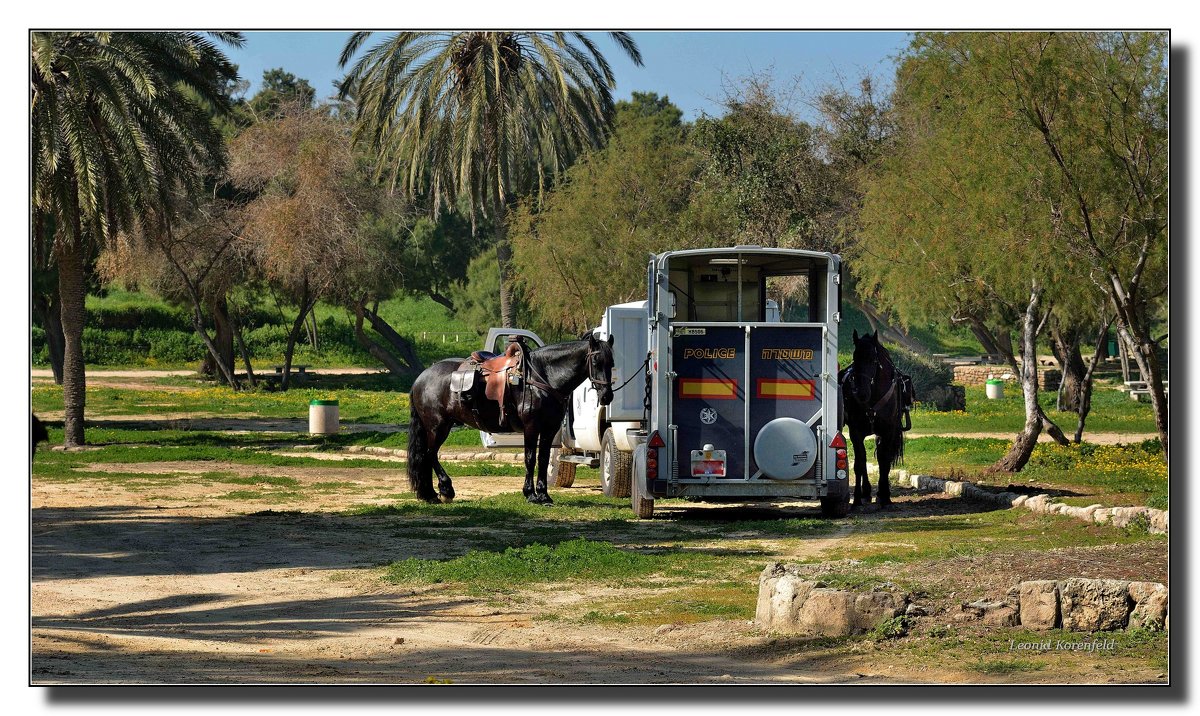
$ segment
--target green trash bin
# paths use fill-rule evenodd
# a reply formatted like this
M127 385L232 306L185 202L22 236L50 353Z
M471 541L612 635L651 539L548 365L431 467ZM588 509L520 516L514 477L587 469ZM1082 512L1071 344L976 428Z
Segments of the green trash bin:
M1002 380L994 378L988 378L986 381L985 387L987 398L992 399L1000 399L1004 398L1004 383Z

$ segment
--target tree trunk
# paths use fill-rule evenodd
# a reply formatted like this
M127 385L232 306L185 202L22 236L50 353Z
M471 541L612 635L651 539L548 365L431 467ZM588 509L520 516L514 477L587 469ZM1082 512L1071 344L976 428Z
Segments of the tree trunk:
M206 355L202 364L201 371L204 375L216 377L231 375L235 372L234 339L232 327L230 322L227 298L223 295L213 299L208 302L209 311L213 317L214 329L214 337L213 341L216 348L216 353L210 352Z
M444 306L451 314L455 314L455 307L453 303L449 298L437 291L433 290L428 290L427 295L437 303Z
M364 308L364 315L371 323L373 329L378 333L399 353L402 360L410 366L409 371L419 372L424 369L412 343L402 336L373 310Z
M311 308L309 288L306 281L299 306L299 312L289 332L286 345L281 383L281 389L286 391L290 384L290 370L293 358L295 346L303 329L307 314Z
M1065 328L1056 320L1051 327L1051 348L1059 364L1062 375L1056 409L1063 412L1079 412L1084 377L1088 369L1083 360L1080 348L1083 332L1078 325Z
M1137 364L1150 392L1151 404L1154 411L1155 421L1164 453L1164 460L1168 459L1168 405L1163 383L1162 369L1157 356L1157 344L1151 339L1145 326L1134 323L1134 329L1139 333L1131 335L1128 327L1118 324L1118 331L1133 348L1130 353Z
M1087 417L1090 411L1095 370L1106 353L1108 331L1113 321L1111 316L1102 327L1096 339L1094 352L1087 365L1079 397L1078 418L1073 443L1080 444L1082 437Z
M61 314L61 302L58 296L58 290L56 285L49 295L35 294L33 298L33 307L46 335L48 355L55 383L61 386L63 381L63 370L64 342Z
M971 320L969 327L973 334L980 343L984 353L992 355L998 355L1002 353L995 341L990 331L982 328L980 323Z
M879 331L881 339L898 344L913 352L923 355L927 355L932 351L900 329L891 325L888 319L868 300L859 298L852 283L843 290L843 300L861 312L868 321L873 331Z
M61 304L60 311L63 334L63 355L62 378L64 406L64 447L73 447L85 444L84 419L86 395L86 383L82 340L85 316L85 249L75 243L59 247L58 254L58 291Z
M386 367L391 373L402 376L412 374L413 370L405 365L384 347L367 335L363 328L364 315L368 312L365 306L365 298L355 302L355 337L359 344Z
M502 327L515 327L515 307L512 300L510 280L510 264L512 256L512 248L507 236L507 228L505 224L505 218L503 212L498 212L495 217L496 225L495 235L497 244L496 251L500 283L499 288Z
M242 334L240 325L237 321L234 315L230 312L229 317L229 322L247 373L247 383L252 388L256 387L256 379L253 370L250 355Z
M317 321L315 313L315 304L313 308L309 313L310 331L311 344L315 353L320 350L319 338Z
M989 469L993 471L1016 472L1021 470L1027 463L1035 447L1043 425L1043 416L1038 402L1037 379L1036 341L1040 320L1040 308L1043 289L1034 281L1024 320L1021 345L1022 359L1020 374L1025 406L1026 418L1024 428L1018 435L1009 451Z

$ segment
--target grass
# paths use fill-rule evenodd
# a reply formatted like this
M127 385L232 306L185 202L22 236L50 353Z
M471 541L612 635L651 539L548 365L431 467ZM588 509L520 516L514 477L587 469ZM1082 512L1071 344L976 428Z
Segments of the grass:
M1004 487L1013 484L1067 492L1064 501L1085 505L1099 503L1108 506L1136 504L1166 509L1169 505L1169 470L1157 439L1127 445L1103 445L1087 444L1064 446L1039 442L1026 467L1019 473L987 474L986 470L1006 452L1012 443L1006 440L947 437L923 437L909 440L905 447L905 468L910 471Z
M890 520L854 520L854 531L844 540L821 556L820 560L855 559L868 566L884 564L938 560L1010 550L1043 550L1116 544L1130 544L1148 539L1167 539L1163 536L1086 523L1068 517L1036 514L1020 510L996 510L990 512L920 517L900 517Z
M943 668L947 665L956 665L976 673L994 677L1017 676L1045 671L1070 670L1080 683L1129 669L1148 668L1165 671L1168 640L1166 633L1131 630L1090 634L1069 632L1061 630L1033 631L1019 627L976 630L938 624L921 633L911 633L907 636L877 644L882 658L921 667ZM1071 645L1107 639L1112 649L1091 652L1055 647L1059 644ZM1050 643L1047 650L1015 651L1015 644Z
M262 418L288 418L307 419L309 402L315 399L338 399L340 419L349 422L408 424L408 394L396 383L395 390L329 389L314 387L295 388L286 392L248 391L234 391L228 387L212 385L185 390L155 390L88 386L86 398L87 416L92 417L115 415L154 415L171 414L176 417L224 416ZM34 413L59 412L63 410L62 386L52 385L35 385L31 392Z
M481 590L509 589L528 585L581 580L588 581L622 582L658 573L678 573L683 560L676 554L645 553L616 547L609 543L580 537L550 546L537 542L521 547L510 547L501 552L481 550L472 550L461 556L446 560L409 558L392 564L386 569L385 579L394 583L460 583ZM694 560L687 560L689 571L695 568Z
M1024 401L1017 389L1007 390L1004 398L993 400L987 398L984 388L979 386L966 386L966 411L937 412L917 406L912 413L913 432L919 434L990 433L1011 433L1015 436L1024 425ZM1092 409L1088 416L1084 438L1091 432L1140 433L1156 433L1151 405L1131 401L1124 393L1097 384L1092 401ZM1077 415L1054 410L1058 394L1050 390L1039 393L1039 402L1049 417L1067 433L1073 433L1077 422Z
M170 305L152 294L115 290L87 297L85 360L90 368L145 368L166 369L195 368L205 350L190 326L187 309ZM448 356L464 355L480 347L481 336L439 304L426 297L396 297L380 304L380 315L412 342L420 359L427 364ZM321 303L314 309L319 326L320 350L314 349L303 335L296 348L295 362L318 367L379 367L378 362L359 346L352 333L353 317L344 307ZM283 361L284 335L294 316L291 307L278 308L271 302L255 306L241 321L256 367L260 370ZM46 363L45 333L34 330L34 359L40 366Z

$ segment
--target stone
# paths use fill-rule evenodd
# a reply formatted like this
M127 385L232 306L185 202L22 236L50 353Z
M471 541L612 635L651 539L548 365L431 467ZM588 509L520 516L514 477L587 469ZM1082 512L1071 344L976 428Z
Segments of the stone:
M1018 495L1013 499L1011 503L1012 507L1020 507L1026 503L1029 499L1029 495Z
M1072 578L1058 582L1062 627L1067 630L1089 632L1122 629L1127 623L1132 605L1128 588L1128 582L1120 580Z
M974 619L979 619L985 624L993 626L1015 626L1018 622L1018 611L1002 601L991 602L983 600L961 605L962 612L972 615Z
M958 481L946 480L942 491L953 496L961 496L963 493L963 483Z
M1168 532L1168 514L1166 510L1151 509L1148 511L1150 526L1149 531L1153 533L1163 534Z
M1025 502L1024 506L1028 509L1036 513L1044 513L1048 504L1049 496L1042 494L1040 494L1030 498Z
M805 579L798 575L794 566L771 562L760 575L760 587L756 609L755 624L764 630L824 636L843 636L867 631L882 622L903 613L908 604L907 596L885 591L861 593L828 588L819 582Z
M1168 591L1164 584L1150 582L1130 582L1129 587L1129 596L1135 605L1129 617L1128 628L1140 628L1154 630L1161 630L1165 628L1168 606Z
M1094 513L1103 506L1099 504L1092 504L1081 509L1081 519L1088 521L1094 521Z
M1053 580L1032 580L1021 582L1018 587L1019 593L1018 597L1019 619L1021 625L1030 629L1042 630L1055 628L1060 622L1059 594L1057 582Z
M1112 508L1108 508L1100 507L1093 512L1092 515L1093 522L1097 524L1107 524L1112 515Z
M914 618L927 616L928 612L927 609L920 605L911 602L906 608L904 612L906 616Z

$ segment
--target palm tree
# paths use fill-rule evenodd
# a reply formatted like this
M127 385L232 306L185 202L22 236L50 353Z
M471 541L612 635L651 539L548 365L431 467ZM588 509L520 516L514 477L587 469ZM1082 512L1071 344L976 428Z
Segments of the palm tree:
M167 222L169 197L180 191L199 191L207 175L223 163L222 136L212 122L209 107L226 110L230 103L223 89L237 77L237 69L204 34L176 32L35 32L31 34L32 219L35 243L52 255L57 266L63 335L64 444L70 446L84 443L85 381L82 342L86 268L96 249L124 229L150 221ZM216 40L236 45L244 42L241 33L212 33Z
M400 32L369 49L353 64L341 86L341 98L353 97L359 113L354 138L378 151L380 171L410 194L429 191L434 210L463 201L474 211L482 210L494 223L501 284L501 314L506 326L514 321L506 274L511 253L504 221L507 207L515 195L544 187L546 172L558 173L581 151L599 144L612 119L615 79L607 61L590 38L580 32ZM359 31L349 38L339 59L344 68L372 33ZM640 67L641 55L629 33L613 32L610 37Z

